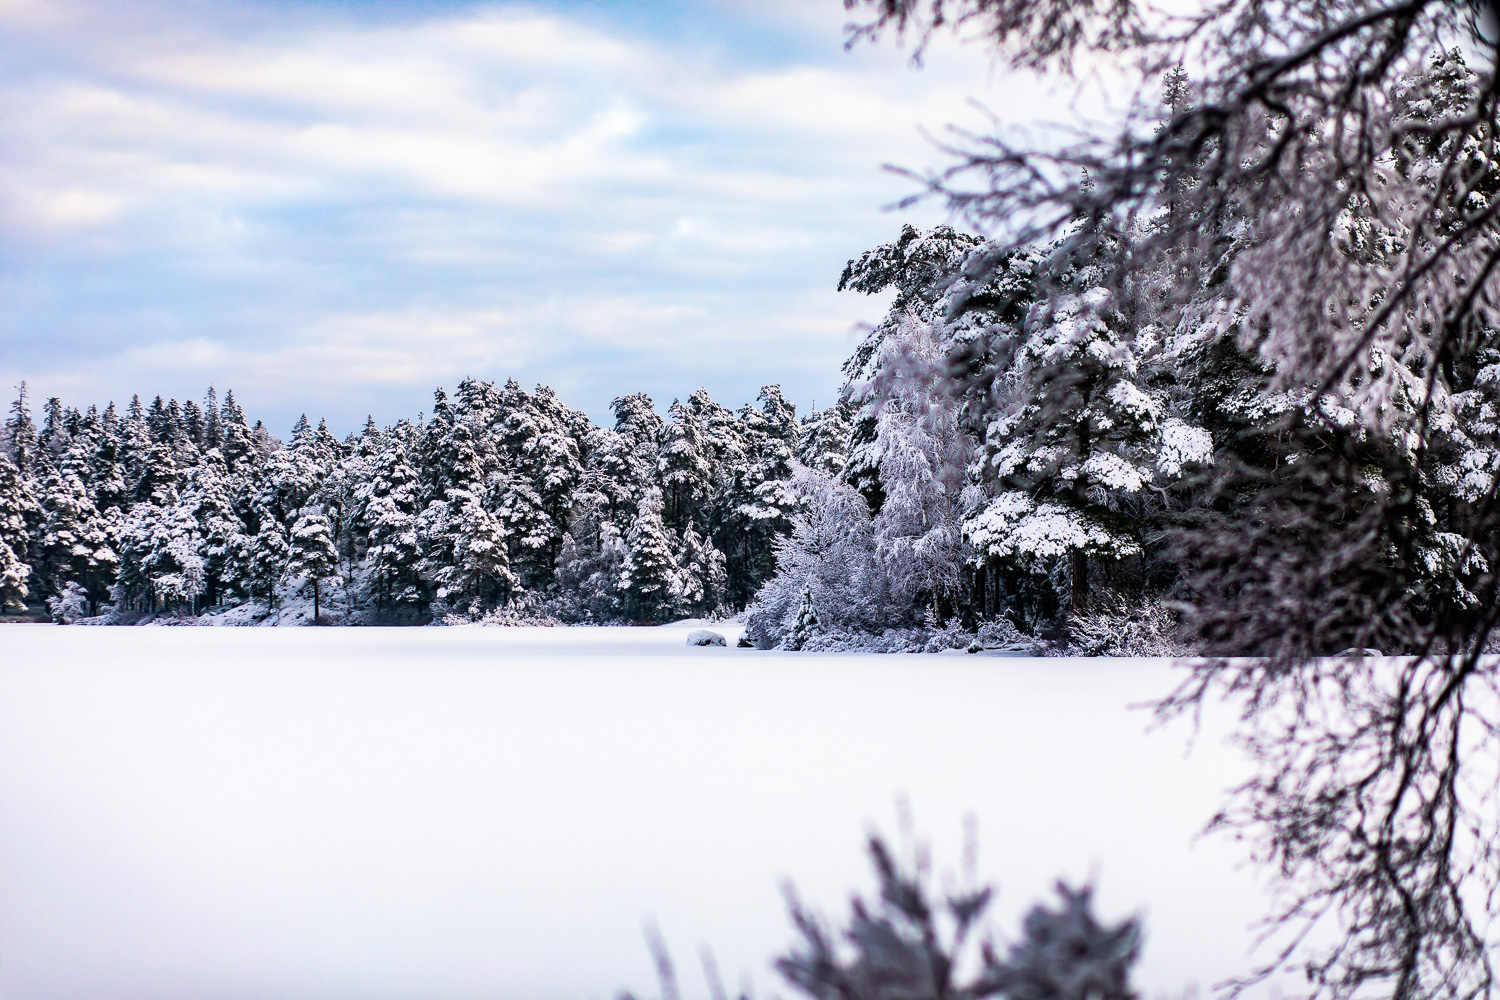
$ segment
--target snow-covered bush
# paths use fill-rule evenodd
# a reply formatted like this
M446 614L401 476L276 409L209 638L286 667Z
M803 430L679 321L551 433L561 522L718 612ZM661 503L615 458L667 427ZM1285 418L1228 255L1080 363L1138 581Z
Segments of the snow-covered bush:
M1057 902L1035 904L1023 918L1020 935L1001 954L985 921L996 888L974 882L974 873L965 873L964 881L937 893L924 847L918 846L911 864L902 865L879 833L870 835L867 846L877 879L877 891L872 898L854 897L846 925L836 928L804 905L792 885L785 886L789 915L798 940L788 952L775 960L776 970L797 994L822 1000L1137 1000L1129 978L1141 950L1142 929L1138 917L1108 925L1095 916L1092 886L1075 889L1062 882L1056 883ZM647 932L663 1000L681 996L673 963L658 933ZM703 964L711 996L728 1000L710 955ZM627 991L620 1000L633 1000Z
M434 624L447 625L474 625L502 627L516 627L531 626L554 627L561 626L565 623L548 613L546 602L533 595L523 595L508 602L503 606L476 616L467 616L459 614L448 614Z
M971 872L965 882L936 894L925 849L917 847L913 863L902 866L880 834L872 834L867 845L877 878L879 892L870 900L855 896L847 925L835 932L822 917L806 908L791 887L787 891L791 920L800 940L789 953L775 960L777 971L798 991L817 1000L942 1000L953 997L1017 1000L1136 1000L1129 975L1140 953L1141 926L1135 917L1110 926L1095 917L1091 886L1075 889L1057 882L1058 903L1033 905L1023 920L1021 935L1000 955L985 928L985 915L995 895L995 887L976 883Z
M1188 650L1179 638L1177 614L1160 599L1148 597L1131 600L1117 593L1110 592L1092 594L1089 606L1084 612L1071 615L1067 622L1067 644L1057 651L1062 655L1126 657L1169 657L1184 655Z
M77 582L69 581L61 593L48 598L47 605L54 622L61 624L70 624L89 616L89 604L87 592Z

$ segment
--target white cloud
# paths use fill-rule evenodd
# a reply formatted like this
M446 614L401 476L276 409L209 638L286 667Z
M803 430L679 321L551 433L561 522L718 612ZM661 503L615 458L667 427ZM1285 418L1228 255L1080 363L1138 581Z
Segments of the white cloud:
M393 417L419 406L437 379L516 376L579 389L575 402L599 416L613 394L669 384L686 393L728 356L744 360L723 388L735 404L764 382L784 381L795 395L831 398L851 321L876 318L879 303L837 297L831 290L845 259L893 235L900 221L879 211L911 186L878 170L888 160L919 167L943 162L913 128L973 116L963 99L985 86L983 53L946 51L918 74L892 49L840 53L835 4L819 15L724 5L804 53L795 58L742 53L734 34L704 41L502 4L398 22L266 14L255 31L242 31L244 12L216 3L170 20L121 2L38 10L11 2L0 8L0 30L42 54L8 77L0 137L0 235L13 247L0 297L0 377L66 388L74 403L235 384L275 422L321 407L344 425L372 408Z

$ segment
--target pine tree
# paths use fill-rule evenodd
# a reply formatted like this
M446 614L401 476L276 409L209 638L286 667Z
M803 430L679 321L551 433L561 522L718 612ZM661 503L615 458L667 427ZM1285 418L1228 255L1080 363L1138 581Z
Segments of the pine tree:
M88 597L91 611L113 580L119 557L110 544L103 519L88 494L81 475L87 471L88 457L84 443L68 450L43 483L41 495L42 527L39 553L45 585L59 594L71 583L79 585Z
M234 398L234 394L231 390L226 393L220 412L223 437L222 451L228 468L236 472L247 467L256 460L256 449L253 435L244 412Z
M697 614L702 610L706 600L704 579L702 575L703 541L690 524L681 534L681 541L676 558L682 609L689 614Z
M182 405L182 418L183 428L189 441L201 452L206 446L206 423L202 411L195 402L189 399Z
M801 650L809 640L821 631L821 625L814 606L812 593L809 585L804 584L803 590L796 618L783 643L783 648L794 651Z
M23 476L29 474L41 448L36 428L32 419L27 399L27 383L23 381L16 387L18 394L10 409L10 415L4 426L5 434L4 443L7 456Z
M322 581L337 576L337 553L334 545L332 527L324 513L314 511L300 515L290 531L290 548L286 572L289 577L312 583L314 603L314 624L318 623L320 615L320 589Z
M39 453L44 453L51 462L55 462L66 450L71 442L71 433L68 426L69 419L59 397L50 397L45 405L43 424L39 437Z
M671 419L661 430L656 467L658 480L663 492L666 520L675 530L682 531L692 523L703 523L698 507L712 489L712 469L702 432L692 409L674 399L669 411Z
M204 561L204 602L210 606L221 603L224 596L246 594L252 541L245 531L245 524L235 509L233 495L234 485L217 449L210 449L190 474L183 495L183 502L193 513L202 542L201 554Z
M202 447L205 452L216 449L223 451L224 445L223 423L216 391L212 385L207 390L202 410L204 422L202 438Z
M5 454L0 454L0 614L11 609L25 611L25 600L29 593L28 582L31 572L26 560L28 545L28 520L35 510L35 503L18 467Z
M459 526L454 545L454 567L447 581L451 587L482 602L494 604L500 602L519 585L519 580L510 569L508 537L502 520L487 510L479 497L466 497L458 519Z
M368 538L367 557L371 572L370 579L378 604L416 604L421 600L420 581L416 573L421 554L416 522L418 498L417 474L408 461L403 437L415 429L404 423L393 429L377 462L374 477L360 495L363 503L359 521Z
M680 576L667 530L661 519L661 500L659 491L653 488L641 501L637 515L626 538L628 553L622 570L621 585L627 594L637 621L650 622L671 611L679 602L681 594Z
M265 595L268 607L274 609L276 605L276 588L284 573L291 554L291 546L285 530L269 512L261 510L259 527L251 542L248 570L248 588L252 596Z
M814 410L802 421L796 448L796 459L805 467L836 476L842 474L847 463L851 428L847 415L847 404L841 403L820 411Z
M119 587L125 602L152 613L159 610L194 609L204 586L203 561L200 554L201 542L196 521L188 507L175 501L164 507L148 500L133 507L121 538Z

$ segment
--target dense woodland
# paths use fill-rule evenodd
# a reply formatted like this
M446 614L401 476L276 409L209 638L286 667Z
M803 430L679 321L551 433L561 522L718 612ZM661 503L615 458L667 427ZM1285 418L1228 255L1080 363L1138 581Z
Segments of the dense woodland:
M312 598L338 620L423 621L440 612L483 613L527 599L568 621L653 621L744 606L774 569L773 540L786 530L781 487L798 459L838 469L842 457L817 451L822 442L842 447L843 432L819 433L836 414L816 414L800 423L776 386L766 387L757 405L731 412L700 391L672 404L664 421L644 394L614 400L615 427L599 427L546 390L465 380L450 398L439 389L431 414L340 438L302 418L285 443L246 417L230 391L220 402L212 389L203 404L162 400L82 411L48 400L38 428L23 393L12 406L0 468L5 598L14 607L30 592L88 604L85 614L110 604L114 614L182 613L253 601L267 610L299 594Z
M1289 379L1265 356L1228 275L1256 245L1233 212L1212 220L1212 252L1180 265L1169 256L1122 282L1111 266L1173 213L1169 203L1131 233L1079 217L1054 240L1010 248L950 229L912 230L848 263L838 287L865 294L895 289L895 304L845 364L846 386L838 405L800 418L775 385L734 412L699 390L660 413L641 393L614 400L614 426L601 428L547 390L469 380L436 395L431 413L340 438L302 418L284 443L226 396L81 410L49 398L35 417L23 387L6 420L0 460L0 596L12 610L46 601L57 619L125 621L245 604L257 619L299 597L332 622L402 622L529 615L569 622L646 622L748 611L748 633L760 646L922 648L1039 636L1081 651L1168 651L1183 638L1211 648L1224 622L1191 613L1243 551L1215 550L1230 525L1253 523L1270 506L1319 520L1323 545L1329 517L1389 538L1333 572L1368 581L1370 606L1277 607L1274 577L1234 582L1279 615L1316 615L1326 643L1399 645L1438 606L1463 609L1467 582L1489 566L1467 539L1469 506L1491 488L1497 453L1500 342L1484 331L1464 355L1440 360L1378 348L1348 390ZM1473 99L1475 77L1454 53L1404 82L1397 110L1416 122ZM1394 238L1353 204L1336 235L1341 252L1379 262ZM1365 524L1358 513L1392 490L1415 491L1402 516ZM1308 455L1343 454L1348 477L1298 483ZM1167 80L1165 115L1190 100L1181 73ZM1276 543L1282 560L1299 560L1294 519ZM1409 146L1403 171L1450 151ZM1187 281L1197 288L1185 306L1165 293Z

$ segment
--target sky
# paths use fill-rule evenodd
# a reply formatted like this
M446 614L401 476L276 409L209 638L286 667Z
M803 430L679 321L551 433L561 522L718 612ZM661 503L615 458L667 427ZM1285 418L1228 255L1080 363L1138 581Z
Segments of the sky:
M433 389L469 378L547 385L603 423L613 397L644 390L663 408L700 386L733 407L775 382L805 410L833 402L861 324L879 321L889 299L834 290L847 259L896 237L904 221L923 227L949 220L941 204L887 209L916 186L883 165L925 170L949 162L922 130L985 124L974 98L1011 124L1055 116L1063 98L1033 80L998 72L983 48L941 41L921 69L892 41L845 51L840 0L724 0L518 3L277 0L251 4L229 0L0 0L0 379L9 398L24 378L35 408L50 395L79 406L155 396L201 399L210 383L283 435L301 412L341 433L430 410Z

